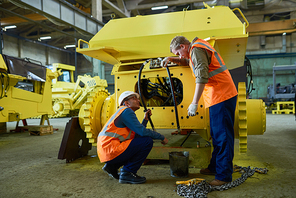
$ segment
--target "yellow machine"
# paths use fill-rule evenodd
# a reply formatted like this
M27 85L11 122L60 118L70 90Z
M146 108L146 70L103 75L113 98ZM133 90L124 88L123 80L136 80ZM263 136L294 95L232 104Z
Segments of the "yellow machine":
M55 63L50 67L53 72L61 70L63 73L62 75L52 80L52 99L53 113L50 117L54 118L59 117L73 116L78 115L79 110L84 102L86 101L88 95L92 95L99 90L104 90L107 85L107 81L102 79L98 76L94 77L87 75L81 76L79 75L76 82L74 82L74 78L75 66L67 65L65 64Z
M51 80L61 74L58 72L53 72L45 67L23 59L15 58L10 56L4 55L0 55L0 73L1 71L0 80L0 94L0 121L1 123L14 121L18 121L29 118L34 116L52 114L51 89Z
M240 11L245 21L243 24L230 8L225 6L220 6L212 8L206 5L206 9L151 15L112 20L107 23L89 42L79 40L77 52L93 57L114 65L112 72L115 78L115 93L110 96L99 93L94 97L89 99L89 104L79 116L79 122L81 127L86 133L90 143L95 147L97 137L102 127L118 107L118 99L121 93L128 90L138 92L138 83L140 83L145 104L152 110L154 128L159 129L180 129L177 134L187 131L187 137L183 136L175 141L170 141L169 145L163 146L154 146L148 158L168 159L168 152L185 150L190 152L190 160L203 158L209 161L211 151L209 147L191 148L182 146L191 132L193 137L196 133L206 141L210 141L209 113L204 107L202 98L199 103L198 115L194 117L187 117L187 108L191 103L194 92L194 79L188 66L169 67L177 104L175 109L173 105L167 71L159 66L160 62L164 57L171 56L169 45L172 39L177 35L182 35L191 40L197 37L205 39L219 52L230 70L238 67L243 66L248 36L246 29L248 23ZM265 105L262 100L246 99L246 86L243 82L238 84L238 100L236 112L235 135L240 141L240 152L247 152L247 135L262 135L265 130ZM136 113L140 121L144 116L144 107L142 106ZM143 67L142 74L138 71ZM176 109L179 114L176 118ZM87 45L87 48L81 47Z

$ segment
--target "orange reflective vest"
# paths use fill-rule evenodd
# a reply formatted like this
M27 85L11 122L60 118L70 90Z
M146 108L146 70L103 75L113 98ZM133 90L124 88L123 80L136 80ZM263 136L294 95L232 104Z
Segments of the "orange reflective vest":
M193 44L190 49L189 55L190 57L190 62L189 64L192 70L193 75L195 78L194 71L194 67L191 56L192 48L197 47L205 49L211 53L211 62L209 65L209 77L208 82L205 86L203 93L203 97L205 102L205 106L206 108L227 100L237 95L237 91L231 76L222 58L216 51L209 43L202 39L197 39Z
M135 137L135 132L131 131L128 127L123 128L119 128L115 126L114 122L117 117L128 107L122 106L117 110L117 111L107 122L99 134L97 140L97 151L100 161L103 162L109 161L115 158L125 151L134 137Z

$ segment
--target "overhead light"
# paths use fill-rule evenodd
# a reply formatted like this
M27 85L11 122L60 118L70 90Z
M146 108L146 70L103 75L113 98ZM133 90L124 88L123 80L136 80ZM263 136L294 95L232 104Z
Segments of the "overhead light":
M155 10L166 9L169 7L167 6L158 6L156 7L152 7L151 10Z
M38 40L38 41L51 39L51 36L43 36L45 37L40 37Z
M66 45L65 44L64 49L76 47L76 45L72 44L74 45Z
M283 32L285 33L281 34L285 36L286 34L286 32Z
M4 31L6 31L8 29L12 29L18 27L16 25L12 25L10 26L6 26L4 27Z
M43 40L51 39L51 36L43 36L45 37L41 37L38 39Z

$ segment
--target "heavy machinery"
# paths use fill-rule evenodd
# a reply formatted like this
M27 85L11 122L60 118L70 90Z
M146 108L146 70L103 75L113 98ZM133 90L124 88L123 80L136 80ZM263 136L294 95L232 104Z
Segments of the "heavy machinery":
M1 85L0 88L0 123L23 120L32 117L42 115L47 115L52 113L51 90L51 81L55 78L61 74L58 71L54 72L39 64L33 62L28 59L22 59L9 56L1 54L0 59L0 73L1 71L0 80Z
M54 72L61 70L62 74L58 77L54 78L52 81L52 100L53 114L49 116L52 118L60 117L73 116L77 116L80 108L86 100L88 95L92 95L99 90L104 90L107 86L107 80L102 79L98 76L92 77L89 75L78 75L75 83L74 78L75 66L57 63L53 63L49 68Z
M143 117L145 106L149 107L152 111L153 124L156 130L167 129L173 130L178 128L177 136L166 138L171 138L168 145L164 146L156 143L148 157L152 159L168 159L170 151L189 151L191 160L198 166L206 166L210 158L211 148L205 145L196 146L203 138L208 144L211 139L209 124L209 112L204 106L202 97L199 103L197 117L187 117L187 108L190 104L194 93L194 79L188 66L182 66L170 67L170 71L160 67L161 60L165 57L174 55L169 50L170 41L177 35L182 35L192 40L196 37L206 39L221 55L229 70L243 66L248 36L246 29L248 22L238 8L233 10L225 6L210 7L205 4L205 9L178 12L111 20L88 42L79 39L77 52L93 57L114 65L112 72L115 79L115 92L111 97L97 91L96 96L88 99L89 103L79 116L79 123L90 143L95 147L98 134L105 123L118 107L118 99L121 93L128 90L137 92L141 91L143 102L141 107L136 113L140 121ZM235 135L239 140L240 152L245 153L247 149L247 135L264 134L266 122L265 105L262 100L246 99L246 83L238 83L238 100L235 121ZM234 13L237 9L245 20L243 24ZM195 146L191 146L185 141L195 142ZM187 134L182 136L178 134Z

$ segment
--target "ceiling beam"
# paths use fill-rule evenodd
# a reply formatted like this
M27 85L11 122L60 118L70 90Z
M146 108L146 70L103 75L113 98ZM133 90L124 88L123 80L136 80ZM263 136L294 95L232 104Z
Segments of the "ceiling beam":
M257 23L251 23L247 29L247 31L249 34L249 36L268 35L276 34L291 33L296 31L296 19L292 19L288 20L284 20L267 22Z
M130 11L127 10L125 4L126 3L122 0L117 0L117 4L119 8L123 11L124 11L125 14L129 16L130 16Z
M36 1L28 0L11 0L9 1L21 7L25 7L30 10L41 14L45 16L50 19L54 20L67 26L71 26L76 29L87 37L92 37L103 27L104 23L96 19L89 14L82 11L64 0L40 0Z
M16 24L20 23L29 22L23 18L18 17L16 16L12 16L14 17L1 18L1 23L2 27L4 25ZM35 21L46 20L47 20L47 18L39 14L38 14L34 13L36 14L32 14L22 15L25 17Z
M124 17L130 17L130 14L127 14L125 13L111 2L108 0L103 0L102 3L104 6L111 10L120 17L126 18Z
M295 7L287 7L283 8L272 9L264 10L265 9L257 10L244 10L242 11L245 17L257 15L271 14L278 13L289 12L296 11Z
M77 39L81 38L79 36L75 36L66 32L60 30L56 28L54 28L50 26L44 24L33 20L28 18L16 13L5 9L0 7L0 10L4 12L8 12L9 13L17 16L28 21L32 22L41 26L45 28L49 29L62 33L66 35L74 38L79 38Z

